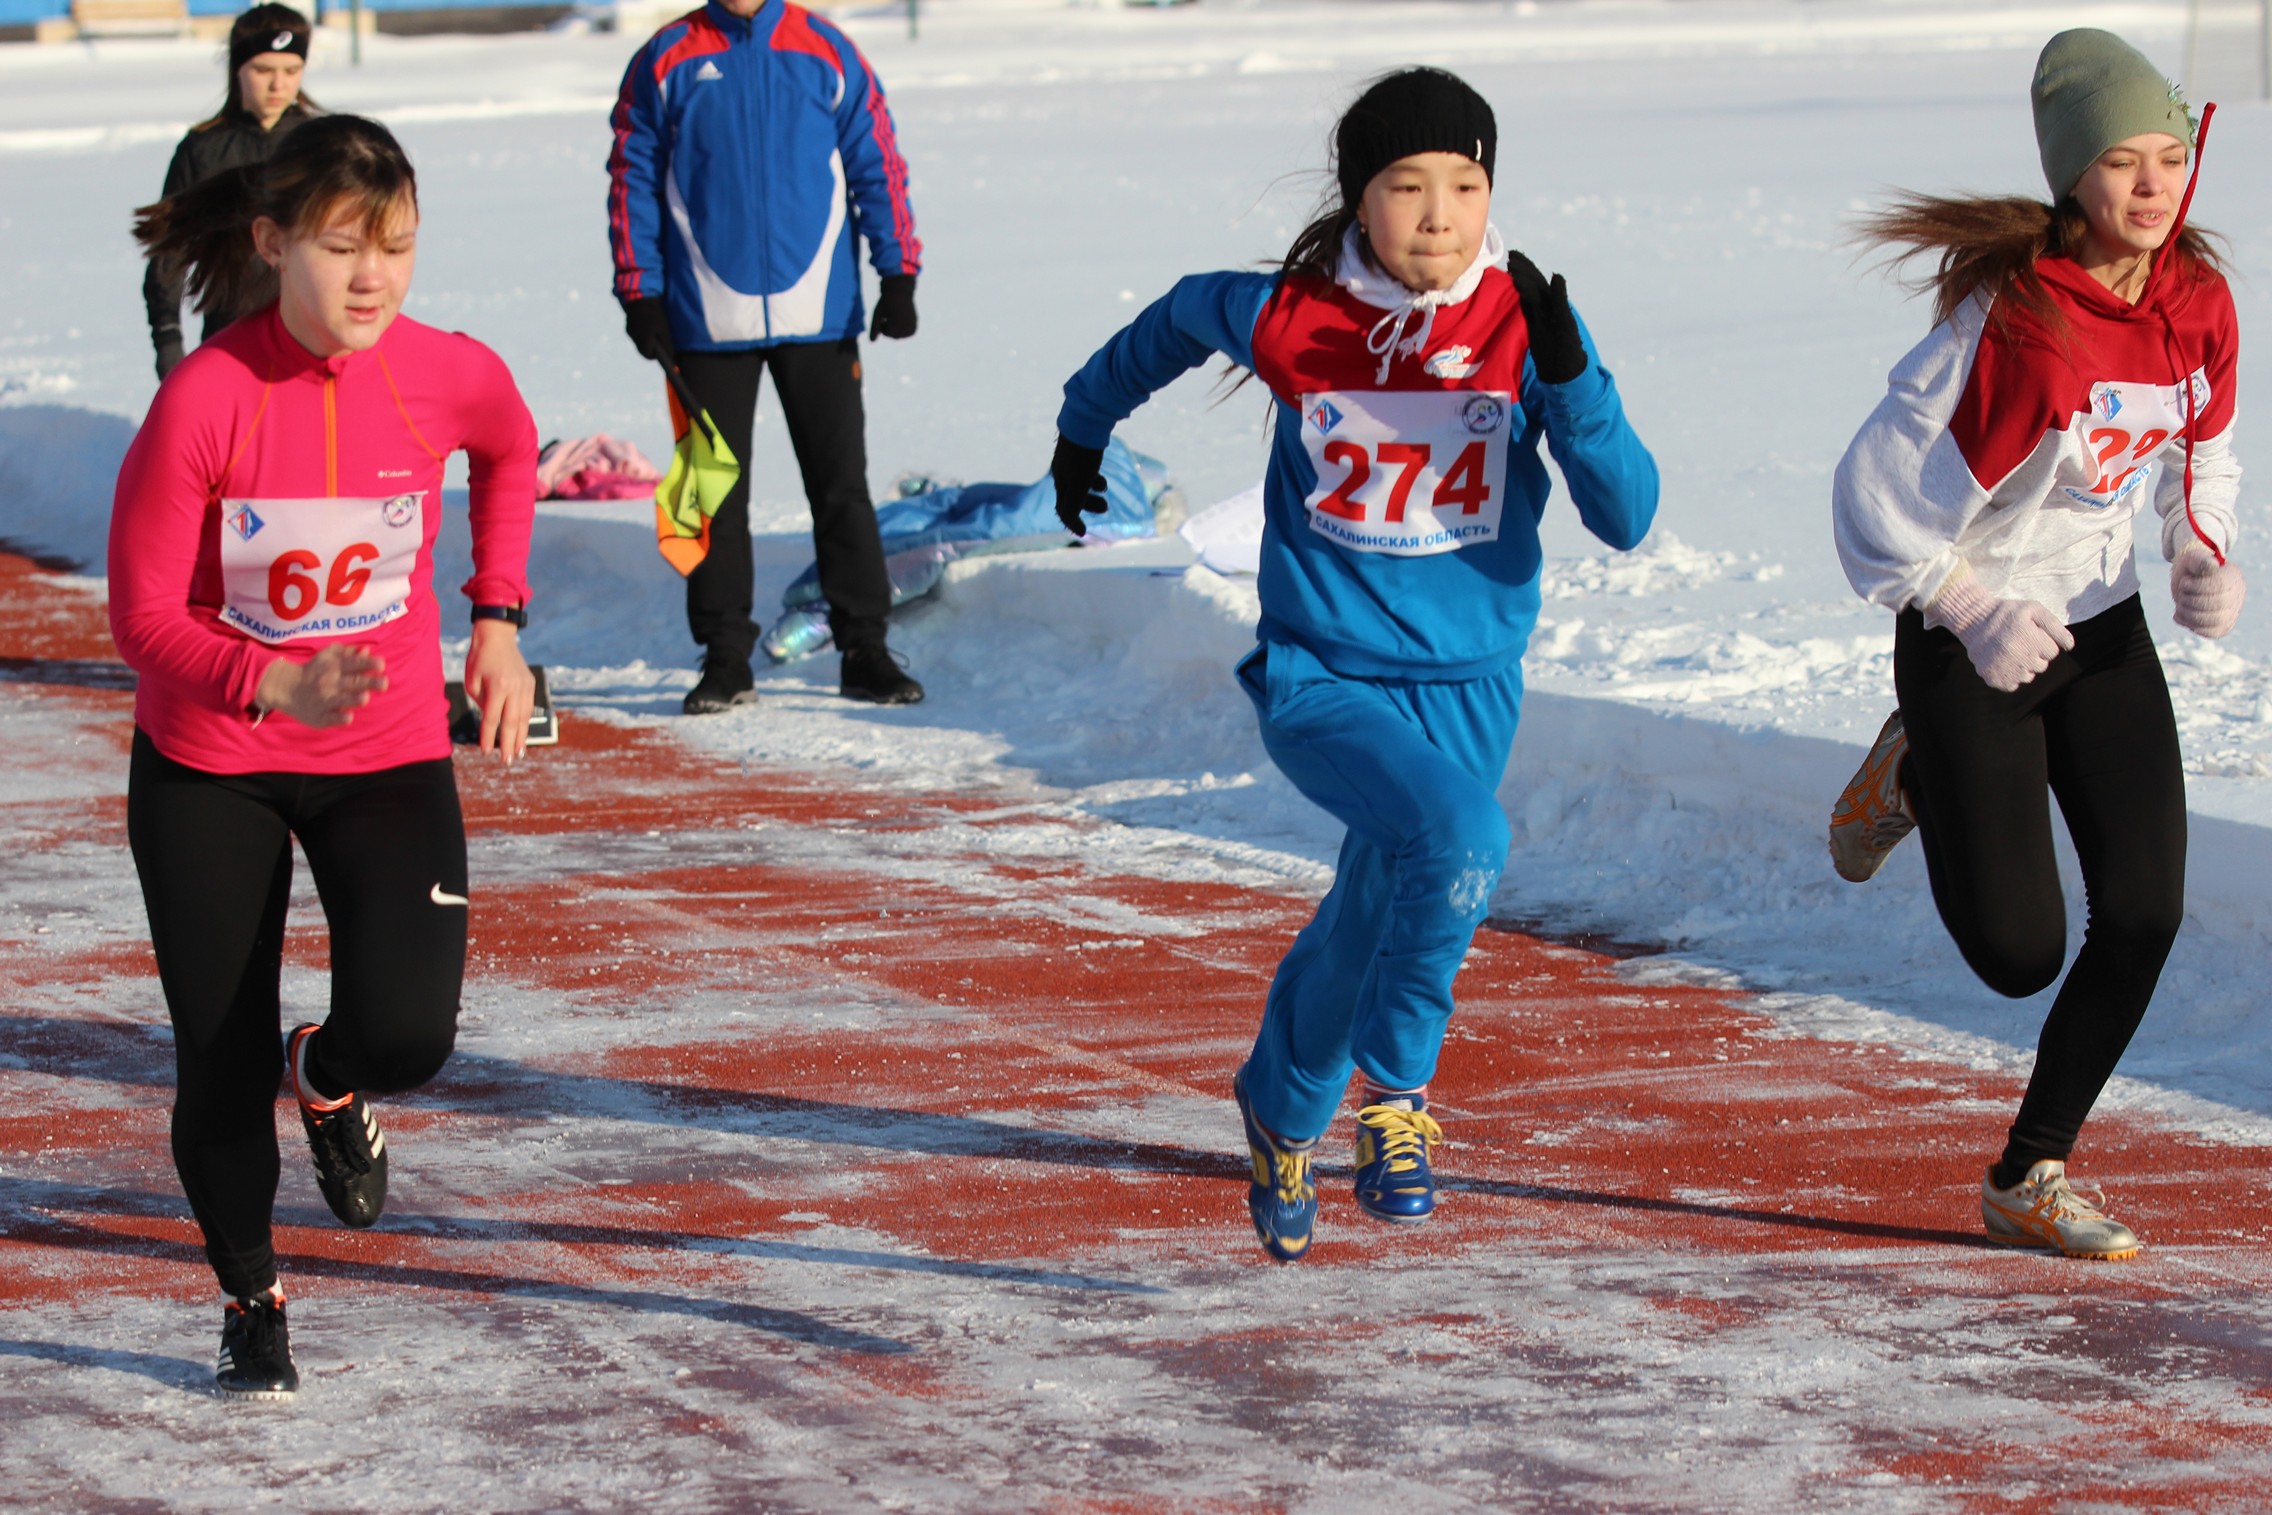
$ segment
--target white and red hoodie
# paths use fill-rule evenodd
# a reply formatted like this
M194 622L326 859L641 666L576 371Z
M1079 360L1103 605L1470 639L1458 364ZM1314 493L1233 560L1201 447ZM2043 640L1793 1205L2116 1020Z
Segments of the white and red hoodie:
M478 341L398 316L371 350L319 359L291 338L274 307L232 324L193 352L162 386L119 471L108 549L111 628L123 658L139 672L135 722L167 758L209 772L361 773L450 754L432 554L441 519L444 463L455 450L469 453L473 576L463 589L475 603L522 604L534 511L537 435L506 364ZM346 725L316 730L279 715L257 720L252 699L263 671L280 656L302 661L340 640L369 647L385 659L388 685Z
M2040 602L2070 624L2095 616L2137 592L2132 523L2150 500L2159 515L2162 555L2172 560L2188 541L2205 539L2222 555L2234 543L2239 466L2232 456L2238 331L2230 292L2220 275L2184 259L2158 270L2136 306L2125 303L2069 258L2054 255L2037 263L2043 284L2068 329L2060 331L2014 302L1994 313L1988 296L1976 294L1892 370L1887 394L1864 424L1837 468L1833 496L1837 546L1849 580L1864 598L1892 609L1927 605L1964 564L1991 596Z

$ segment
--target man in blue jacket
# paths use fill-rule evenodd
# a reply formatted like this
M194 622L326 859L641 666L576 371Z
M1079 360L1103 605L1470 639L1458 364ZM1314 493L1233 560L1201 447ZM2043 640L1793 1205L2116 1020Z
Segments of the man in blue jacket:
M885 648L890 588L867 477L857 341L865 317L853 233L865 237L881 284L869 338L913 336L920 250L907 191L907 173L881 87L863 56L839 29L788 0L712 0L657 32L629 64L614 112L608 211L614 287L640 355L677 367L746 468L714 519L708 556L687 578L689 628L705 650L702 676L683 706L695 715L754 700L750 658L756 643L746 469L761 370L770 367L813 517L817 563L846 697L909 704L924 694Z

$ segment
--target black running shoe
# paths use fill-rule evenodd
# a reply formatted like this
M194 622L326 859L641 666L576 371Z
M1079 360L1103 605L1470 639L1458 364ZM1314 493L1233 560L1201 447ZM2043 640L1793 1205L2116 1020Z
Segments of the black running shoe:
M300 1382L291 1354L284 1300L263 1295L230 1301L225 1307L224 1325L216 1363L215 1384L226 1393L247 1398L280 1399L294 1395Z
M848 648L842 653L840 667L840 693L847 698L892 705L918 703L925 697L923 686L907 674L887 647L878 643Z
M757 702L753 676L748 660L727 655L712 655L705 658L701 677L682 702L682 713L692 716L722 712L733 707Z
M346 1103L329 1110L311 1109L308 1092L299 1083L301 1043L318 1028L304 1023L288 1035L286 1056L321 1192L331 1210L343 1225L357 1229L368 1228L382 1215L386 1199L388 1167L385 1142L370 1106L359 1093L349 1095Z

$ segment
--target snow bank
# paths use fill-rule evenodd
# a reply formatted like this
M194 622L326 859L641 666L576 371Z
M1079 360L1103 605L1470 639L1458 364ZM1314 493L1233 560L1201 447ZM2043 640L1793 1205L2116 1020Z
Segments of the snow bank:
M0 539L18 552L63 560L99 571L104 554L114 483L136 426L122 416L62 405L29 404L0 407Z

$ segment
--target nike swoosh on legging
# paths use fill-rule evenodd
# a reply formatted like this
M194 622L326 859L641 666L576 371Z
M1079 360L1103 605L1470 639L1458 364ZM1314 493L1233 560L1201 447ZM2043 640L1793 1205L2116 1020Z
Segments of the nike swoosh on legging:
M430 889L430 898L433 903L444 906L469 906L469 900L464 896L446 893L437 882Z

